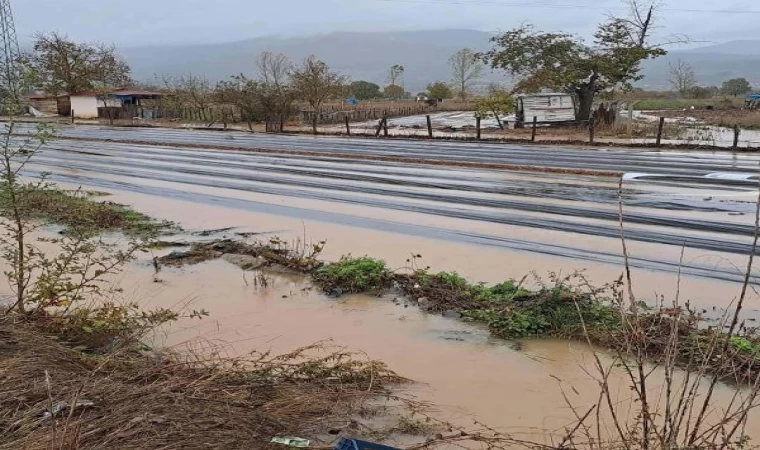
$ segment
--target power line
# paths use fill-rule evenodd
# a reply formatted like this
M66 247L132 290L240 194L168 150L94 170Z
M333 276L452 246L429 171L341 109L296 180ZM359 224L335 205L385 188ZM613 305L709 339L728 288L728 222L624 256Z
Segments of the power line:
M374 0L374 1L394 3L423 4L451 5L474 6L518 7L523 8L554 9L589 9L603 11L615 9L627 9L619 6L605 7L601 7L597 5L581 4L535 3L537 2L525 3L511 2L489 1L437 0ZM742 10L730 9L716 10L685 8L660 8L659 11L695 13L716 14L760 14L760 10Z

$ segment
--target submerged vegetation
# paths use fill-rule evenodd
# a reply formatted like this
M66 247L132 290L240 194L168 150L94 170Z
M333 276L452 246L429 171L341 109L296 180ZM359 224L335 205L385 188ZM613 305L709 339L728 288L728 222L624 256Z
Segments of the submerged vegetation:
M365 257L359 258L345 256L338 261L322 266L313 275L316 284L330 295L336 292L351 293L363 292L375 294L397 290L425 311L444 314L467 321L485 324L495 336L510 339L537 337L552 337L586 340L615 351L626 352L631 348L627 338L633 325L638 329L638 344L646 347L649 361L658 361L667 357L669 340L678 339L679 345L673 358L681 367L700 367L725 379L743 383L753 382L760 367L760 339L755 330L743 327L731 336L722 332L723 323L710 323L688 307L661 305L653 308L638 302L635 309L624 305L621 280L598 288L593 287L578 273L563 277L551 273L549 283L536 279L539 289L530 290L524 287L525 281L510 280L496 285L473 284L455 272L430 273L427 269L407 269L396 272L390 271L383 261ZM708 353L709 345L729 338L731 344Z
M322 266L313 273L313 280L327 292L355 293L366 292L379 292L390 287L392 280L392 273L387 269L384 261L367 257L356 258L349 256L343 256L338 262Z
M55 224L79 231L101 232L118 231L131 236L152 237L161 231L173 227L169 222L158 222L126 206L107 201L94 201L100 194L82 190L69 191L60 189L51 183L40 182L23 186L16 194L15 204L24 208L26 220ZM12 202L6 189L0 192L0 214L8 218L12 213Z

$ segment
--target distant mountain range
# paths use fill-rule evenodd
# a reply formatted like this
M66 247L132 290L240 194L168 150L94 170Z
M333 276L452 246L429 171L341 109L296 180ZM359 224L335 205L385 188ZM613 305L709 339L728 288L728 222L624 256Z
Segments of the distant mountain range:
M426 31L352 33L335 33L296 38L272 36L222 44L125 48L120 51L132 67L134 79L150 82L157 75L190 73L204 76L217 81L238 73L255 74L255 58L263 51L282 52L296 62L312 54L327 62L331 67L348 75L354 80L366 80L385 86L388 68L396 63L405 66L404 86L413 93L423 90L428 83L439 80L446 81L450 80L449 57L459 49L467 47L480 51L490 48L491 33L472 30L434 30ZM645 79L640 82L640 86L652 89L665 89L669 87L669 63L680 59L692 65L696 72L699 83L705 85L719 85L726 79L744 76L760 88L760 40L730 42L697 49L672 52L666 56L644 64ZM504 74L488 70L483 78L483 84L493 81L508 81Z

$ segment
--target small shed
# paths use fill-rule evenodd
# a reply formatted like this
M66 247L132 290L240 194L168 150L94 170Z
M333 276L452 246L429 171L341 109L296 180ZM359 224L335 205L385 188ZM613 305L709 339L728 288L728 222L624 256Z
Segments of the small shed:
M27 96L27 99L32 107L44 114L59 114L58 101L58 96L49 94L39 91L37 91Z
M123 118L120 116L127 116L132 117L139 111L142 118L144 102L147 100L154 100L159 98L164 94L150 91L129 90L121 89L108 92L84 91L69 95L71 113L75 118L89 119L114 115L114 118ZM129 109L125 112L121 110Z
M104 97L103 93L95 91L83 91L69 95L70 105L70 114L76 118L87 119L94 119L99 117L98 111L99 107L121 107L121 101L117 98Z
M533 122L535 116L538 124L558 124L575 122L576 118L576 105L574 96L563 93L542 93L538 94L526 94L515 96L515 109L517 126L520 127Z

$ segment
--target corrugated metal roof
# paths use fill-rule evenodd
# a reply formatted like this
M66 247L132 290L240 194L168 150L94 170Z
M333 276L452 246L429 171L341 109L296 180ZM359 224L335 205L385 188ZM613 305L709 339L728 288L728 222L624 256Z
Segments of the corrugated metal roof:
M515 98L536 97L542 97L563 96L570 96L573 94L563 93L536 93L532 94L519 94L515 96Z
M143 96L162 96L165 94L158 92L151 91L131 90L119 90L111 92L111 95L120 96L134 96L138 97Z
M129 90L116 90L108 92L100 91L89 90L87 91L81 91L71 94L71 96L101 96L105 94L109 95L118 96L123 96L125 97L130 96L134 97L149 96L162 96L165 94L151 91Z
M53 95L45 93L35 93L27 96L28 99L33 100L35 100L54 99L58 97L57 95Z

